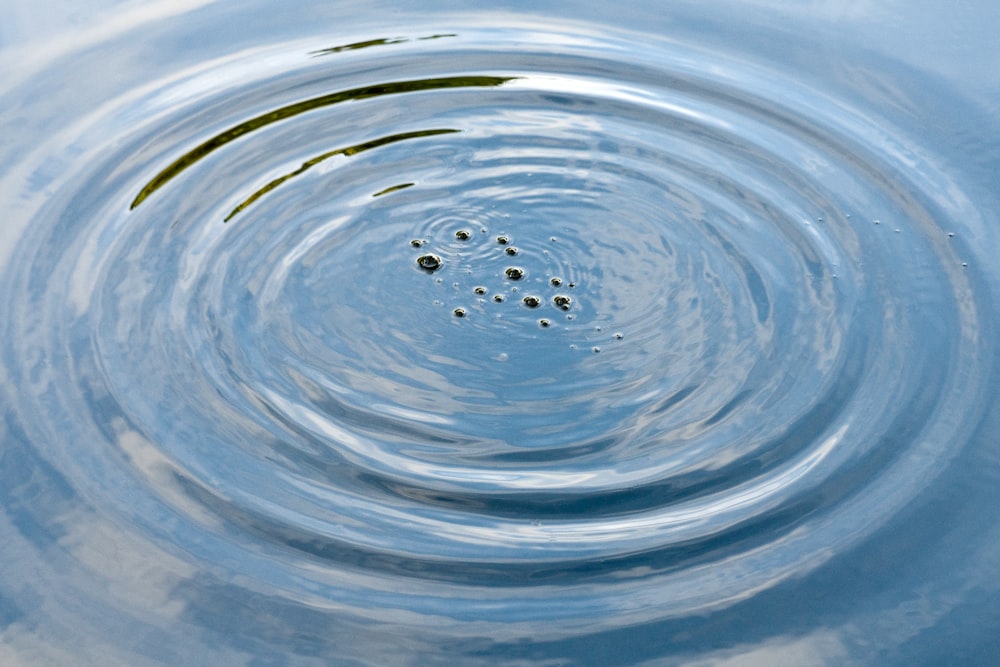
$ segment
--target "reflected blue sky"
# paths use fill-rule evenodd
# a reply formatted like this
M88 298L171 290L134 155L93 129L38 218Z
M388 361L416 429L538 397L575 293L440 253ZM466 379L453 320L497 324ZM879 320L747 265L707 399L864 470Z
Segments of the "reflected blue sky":
M0 663L5 664L913 664L990 664L997 628L1000 348L997 343L1000 95L996 3L850 2L572 3L503 2L487 9L459 0L402 8L388 3L8 2L0 10L0 406ZM219 136L228 139L129 204L172 165ZM441 270L421 272L411 240L444 259ZM476 77L505 85L429 86ZM362 89L334 105L294 106ZM502 233L521 250L515 261L494 238ZM527 273L518 283L504 271L514 262ZM572 294L567 312L552 297Z

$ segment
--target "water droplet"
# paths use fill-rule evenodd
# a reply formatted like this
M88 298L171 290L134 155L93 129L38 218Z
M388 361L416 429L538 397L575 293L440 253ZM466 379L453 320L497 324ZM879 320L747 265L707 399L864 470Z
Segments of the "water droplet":
M571 306L571 301L570 297L563 295L557 295L552 299L555 305L563 310L569 310Z
M505 250L506 254L513 256L518 254L518 248L517 248L513 246L508 246Z
M592 349L592 350L594 353L598 353L601 351L600 347L596 346L595 345Z
M476 286L473 290L475 294L480 295L486 294L487 290L487 288L482 286Z
M441 258L432 254L423 255L417 259L417 264L423 269L429 272L432 272L440 268L442 264Z
M521 280L524 276L524 270L518 267L508 267L505 272L506 277L511 280Z
M968 266L969 265L965 262L962 262L961 265L963 268L967 268Z
M950 238L954 238L955 235L954 232L950 232L946 235Z
M459 307L454 309L453 313L455 317L462 318L466 316L466 312L464 308Z
M505 362L509 360L509 356L508 353L499 353L501 354L497 355L496 360L501 362Z
M498 244L505 245L509 243L509 237L504 235L502 235L497 237L497 240L496 238Z
M555 242L557 241L557 237L553 236L549 238L551 242Z
M553 286L560 286L562 283L562 279L558 277L552 277L550 280L550 284Z
M545 319L540 319L539 321L539 325L543 328L547 328L549 327L551 323L549 320Z
M471 232L465 229L456 231L455 236L460 240L468 240L471 236Z
M615 334L615 338L618 340L622 340L624 336L623 335L621 332L616 332Z
M541 300L538 297L529 295L524 297L522 301L527 306L531 308L536 308L541 304Z
M873 221L875 225L879 225L880 224L880 220L877 219Z
M505 298L506 297L502 294L497 294L493 296L493 300L498 303L504 302Z

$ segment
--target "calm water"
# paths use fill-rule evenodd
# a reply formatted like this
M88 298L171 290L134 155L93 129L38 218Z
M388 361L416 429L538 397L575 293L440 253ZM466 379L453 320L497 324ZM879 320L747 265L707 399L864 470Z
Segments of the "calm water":
M1000 8L989 0L945 4L924 2L501 3L441 2L418 11L380 2L5 2L0 19L0 665L683 665L995 664L1000 658L1000 120Z

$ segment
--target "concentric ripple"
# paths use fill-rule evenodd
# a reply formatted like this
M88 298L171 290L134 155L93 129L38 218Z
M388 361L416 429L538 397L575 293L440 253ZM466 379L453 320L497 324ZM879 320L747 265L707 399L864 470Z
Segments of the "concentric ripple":
M6 400L25 444L75 502L162 554L279 605L433 632L434 641L529 638L542 618L548 640L721 610L815 569L861 542L906 509L957 454L985 413L990 350L985 292L975 289L975 251L960 233L973 207L921 149L875 113L792 81L777 70L662 40L554 29L530 41L516 28L470 26L389 38L370 35L344 45L295 40L205 64L119 97L83 122L119 131L71 165L6 262L4 366L16 393Z

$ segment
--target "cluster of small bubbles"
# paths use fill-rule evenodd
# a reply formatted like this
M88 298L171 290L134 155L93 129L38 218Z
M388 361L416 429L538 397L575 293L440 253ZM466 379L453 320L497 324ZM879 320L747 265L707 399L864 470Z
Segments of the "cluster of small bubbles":
M521 304L528 309L540 309L548 303L553 307L564 312L566 321L572 321L576 315L570 312L575 306L572 298L563 290L575 288L575 283L566 281L562 276L550 274L545 278L538 277L529 282L529 273L524 267L507 265L500 277L510 282L497 291L497 285L481 284L471 286L471 293L479 297L477 309L483 309L488 302L500 304L505 302L509 296L520 297ZM443 268L446 262L438 255L426 252L417 258L418 267L428 273L433 273ZM513 243L513 238L505 233L494 237L496 244L494 252L504 251L496 256L517 256L521 251ZM528 282L536 283L554 288L557 293L547 295L535 293L519 294L519 285ZM461 242L469 241L478 227L454 230L454 238ZM461 319L470 317L473 313L467 309L467 305L459 306L453 304L452 316ZM556 325L551 316L537 319L537 327L548 330ZM425 248L430 241L420 238L415 238L409 242L413 248ZM470 288L467 283L449 281L457 294ZM470 276L476 275L475 267L457 268L458 273ZM594 354L601 351L601 346L593 345L589 348ZM624 336L620 331L612 335L614 340L621 340ZM570 349L588 349L572 343ZM438 307L445 304L436 298L433 303ZM435 276L435 283L443 284L442 278ZM594 330L599 333L605 329L598 325ZM488 234L488 229L479 228L482 234ZM550 256L549 251L543 250L541 255ZM502 313L497 313L496 318L502 318ZM557 237L550 237L554 243ZM530 288L522 291L528 292Z

